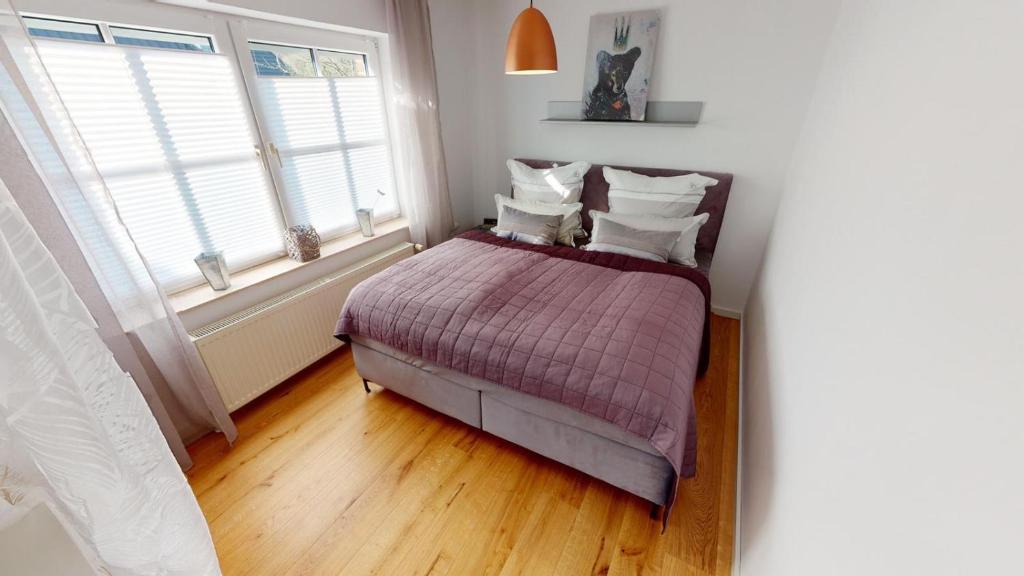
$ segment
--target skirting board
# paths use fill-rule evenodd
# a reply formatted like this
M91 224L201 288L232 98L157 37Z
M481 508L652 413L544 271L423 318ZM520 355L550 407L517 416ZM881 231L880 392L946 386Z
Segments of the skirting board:
M737 465L736 469L735 506L733 545L733 556L731 570L731 576L741 576L741 563L742 533L741 521L743 468L743 457L744 443L743 439L744 417L744 406L743 402L744 392L745 358L744 354L745 340L745 325L741 320L740 329L739 363L738 418L737 443Z
M742 320L742 312L730 309L719 307L713 305L711 308L712 313L716 315L724 317L738 320Z

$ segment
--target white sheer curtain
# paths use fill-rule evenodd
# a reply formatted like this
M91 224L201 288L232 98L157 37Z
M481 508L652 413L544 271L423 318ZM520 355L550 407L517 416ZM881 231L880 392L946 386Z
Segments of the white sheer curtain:
M0 529L11 524L37 505L48 506L99 573L118 575L215 575L220 571L205 520L150 411L131 377L122 372L98 335L91 316L52 257L36 235L4 185L0 181L0 366L0 514Z
M0 107L18 132L88 260L91 268L125 333L130 337L143 361L156 369L149 373L155 386L171 396L167 409L179 433L187 439L211 428L224 432L230 442L236 438L237 431L195 347L120 218L110 195L47 73L31 40L9 0L0 1Z
M428 0L386 0L386 7L392 72L392 97L395 104L395 122L398 135L395 146L399 161L396 167L401 188L404 192L413 240L427 246L435 245L447 239L455 228L449 192L444 151L441 136L436 74L432 45Z

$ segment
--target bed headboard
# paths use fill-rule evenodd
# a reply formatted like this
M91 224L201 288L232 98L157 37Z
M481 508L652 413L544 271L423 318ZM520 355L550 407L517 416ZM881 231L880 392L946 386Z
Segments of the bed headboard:
M718 180L718 185L706 188L706 194L697 210L697 214L710 213L709 221L700 229L696 245L696 258L699 268L708 273L715 250L723 220L733 179L733 174L705 171L699 173ZM608 196L609 185L603 176L603 165L594 164L585 176L582 197L583 208L582 215L583 227L589 234L592 228L592 220L589 214L590 210L609 211ZM696 171L685 170L647 168L609 165L613 168L625 170L652 177L665 177L689 174ZM543 168L550 167L554 164L563 165L568 162L530 159L518 159L532 168Z

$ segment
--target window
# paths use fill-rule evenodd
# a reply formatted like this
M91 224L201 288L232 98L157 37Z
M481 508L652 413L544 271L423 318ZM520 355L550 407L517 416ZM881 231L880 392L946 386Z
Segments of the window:
M265 76L312 77L316 76L312 49L253 42L249 42L250 50L258 75Z
M210 37L205 36L118 26L109 26L107 28L114 44L194 51L211 53L215 51ZM103 27L99 24L35 17L23 17L30 34L38 37L104 43Z
M258 76L314 77L318 76L339 78L356 77L365 77L369 75L366 56L362 54L331 50L307 48L258 42L249 42L251 54Z
M257 71L259 115L275 160L274 170L289 221L312 224L321 234L330 237L357 229L355 209L373 207L377 218L389 218L398 214L384 107L379 77L371 76L365 54L253 42L249 43L251 55Z
M30 34L34 36L91 42L103 42L102 34L98 25L33 17L25 17L24 22Z
M203 52L214 53L213 43L209 37L147 30L122 27L110 26L110 31L115 44L140 46Z
M203 281L192 259L201 252L222 250L230 268L239 269L283 254L282 225L274 196L255 147L256 143L230 61L224 56L191 49L161 50L123 45L75 43L40 39L38 45L44 63L113 196L123 218L161 283L170 291Z
M355 77L364 77L368 75L365 55L335 51L323 50L316 50L319 65L323 76L328 77L342 78Z
M193 259L201 252L222 251L230 269L236 271L284 255L283 230L288 225L313 223L324 240L359 229L354 210L373 207L377 221L399 216L380 78L374 76L375 47L347 37L346 46L366 46L374 55L360 52L241 40L250 54L233 53L234 42L222 42L229 54L221 53L212 35L35 16L23 19L38 45L43 62L116 203L122 217L165 290L173 291L204 283ZM237 79L240 73L253 76L253 94Z

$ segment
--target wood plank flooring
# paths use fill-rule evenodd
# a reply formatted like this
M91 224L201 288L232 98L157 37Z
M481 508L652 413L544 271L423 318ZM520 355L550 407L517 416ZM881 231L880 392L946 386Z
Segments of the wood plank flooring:
M241 436L231 449L220 435L209 435L188 447L196 465L187 475L208 521L225 575L372 574L392 575L633 574L729 575L733 548L737 442L739 321L715 316L712 323L712 358L709 371L695 387L699 432L698 474L683 483L666 532L661 535L661 521L649 518L649 503L379 388L367 397L347 348L333 354L234 414Z

